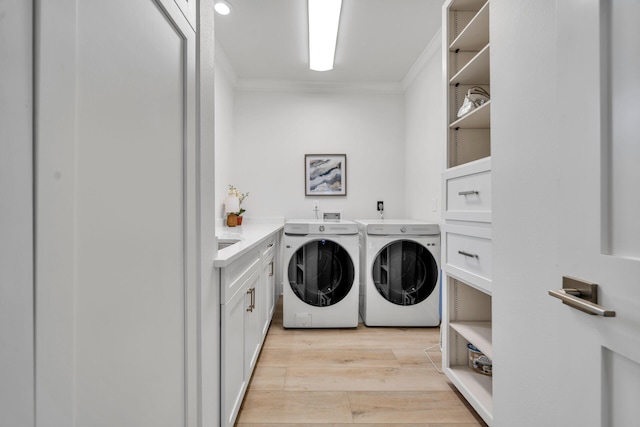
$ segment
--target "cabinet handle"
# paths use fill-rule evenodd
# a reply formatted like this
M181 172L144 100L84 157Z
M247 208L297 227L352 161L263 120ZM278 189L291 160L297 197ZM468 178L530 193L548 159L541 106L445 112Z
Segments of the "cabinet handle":
M247 290L247 294L250 295L250 303L246 310L248 312L253 312L253 310L255 307L255 288L250 288L252 289Z
M473 254L463 251L459 250L458 253L462 255L467 257L479 259L479 256L477 254Z
M275 262L271 261L270 264L271 269L269 275L269 277L272 277L274 274L274 263Z
M457 193L462 196L471 195L475 195L479 194L479 191L473 190L470 190L466 191L461 191Z

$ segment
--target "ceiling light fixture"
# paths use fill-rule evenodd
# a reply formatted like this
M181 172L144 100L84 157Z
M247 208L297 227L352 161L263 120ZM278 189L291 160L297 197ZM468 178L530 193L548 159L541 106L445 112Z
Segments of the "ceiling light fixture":
M221 15L226 15L230 14L231 10L231 6L230 5L227 1L223 0L216 0L215 3L214 8L217 13Z
M327 71L333 69L339 24L342 0L308 0L309 40L309 47L310 69L317 71Z

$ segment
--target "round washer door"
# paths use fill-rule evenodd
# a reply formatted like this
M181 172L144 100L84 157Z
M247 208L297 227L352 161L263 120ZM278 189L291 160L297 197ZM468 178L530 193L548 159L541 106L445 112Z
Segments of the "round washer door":
M409 240L397 240L387 245L377 254L372 267L372 278L378 292L388 301L395 304L406 306L418 304L426 299L435 289L438 281L439 275L436 261L430 251L420 244Z
M346 250L336 242L324 239L307 242L295 252L290 260L288 268L288 280L294 294L300 299L308 304L318 307L330 306L336 304L346 297L354 284L355 273L353 261Z

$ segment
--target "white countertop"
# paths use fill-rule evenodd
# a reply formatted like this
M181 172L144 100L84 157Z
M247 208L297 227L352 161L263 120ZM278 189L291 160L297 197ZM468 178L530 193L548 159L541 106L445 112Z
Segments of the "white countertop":
M264 241L283 230L284 224L284 219L268 219L266 220L245 218L242 226L230 227L221 224L216 229L216 236L218 240L239 239L239 242L218 251L217 255L214 259L214 267L219 268L225 267L238 258L249 252L252 249L257 247Z

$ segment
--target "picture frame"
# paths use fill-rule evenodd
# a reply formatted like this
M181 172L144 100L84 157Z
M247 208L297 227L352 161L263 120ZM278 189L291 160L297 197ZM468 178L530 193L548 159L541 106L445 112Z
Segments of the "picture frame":
M346 169L347 161L346 154L305 154L305 196L346 196L347 192Z

